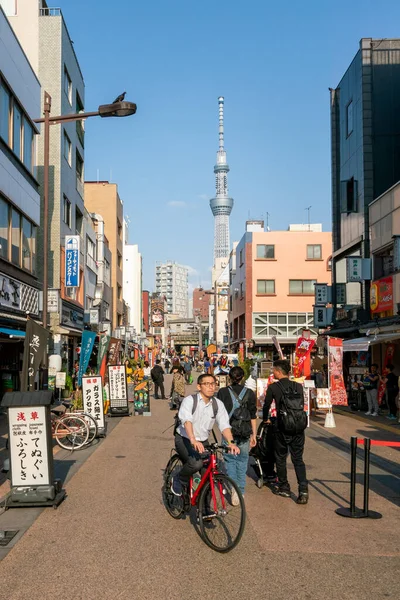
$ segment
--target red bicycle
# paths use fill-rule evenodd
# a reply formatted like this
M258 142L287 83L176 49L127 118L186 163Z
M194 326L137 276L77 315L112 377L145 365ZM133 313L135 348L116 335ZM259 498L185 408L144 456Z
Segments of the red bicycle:
M215 444L210 445L209 453L202 455L205 471L202 477L192 477L190 481L189 493L190 505L186 507L184 497L173 495L171 488L173 477L177 477L183 465L179 455L175 453L171 456L164 472L164 503L169 514L176 519L180 519L194 507L197 511L197 521L199 525L200 535L204 542L215 551L223 553L232 550L239 542L243 534L245 523L245 509L243 497L236 483L230 478L218 470L217 452L221 450L227 452L226 447Z

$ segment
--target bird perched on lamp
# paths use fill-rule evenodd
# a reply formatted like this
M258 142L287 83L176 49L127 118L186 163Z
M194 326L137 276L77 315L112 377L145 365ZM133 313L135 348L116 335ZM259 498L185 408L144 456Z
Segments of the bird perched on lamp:
M124 101L125 95L126 95L126 91L125 91L117 97L113 102L113 104Z

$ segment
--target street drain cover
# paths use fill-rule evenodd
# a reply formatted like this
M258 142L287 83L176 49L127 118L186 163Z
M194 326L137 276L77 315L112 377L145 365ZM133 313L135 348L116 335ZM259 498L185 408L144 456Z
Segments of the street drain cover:
M115 458L126 458L126 456L124 455L116 455Z
M0 547L7 546L8 544L15 536L19 531L20 530L0 530Z

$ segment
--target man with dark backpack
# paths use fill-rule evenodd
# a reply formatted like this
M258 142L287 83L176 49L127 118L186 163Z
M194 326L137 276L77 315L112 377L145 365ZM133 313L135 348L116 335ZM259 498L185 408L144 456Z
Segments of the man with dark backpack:
M274 434L274 443L278 481L278 485L274 491L278 495L285 497L290 497L290 487L287 477L287 456L289 451L295 471L299 488L298 504L308 504L308 484L306 476L306 469L303 459L305 436L304 432L307 426L307 415L304 409L304 398L302 386L298 383L289 380L290 364L285 360L274 361L273 374L277 382L270 385L267 390L263 411L263 420L267 423L271 403L275 399L277 414L276 426Z
M234 441L240 450L240 454L236 455L225 455L224 459L228 476L232 478L238 485L243 496L245 491L246 478L249 456L249 450L256 445L257 421L257 417L256 398L254 392L241 384L244 377L244 372L242 368L237 366L230 369L229 374L231 385L220 389L217 396L223 403L229 415L231 429ZM232 496L232 503L239 502L239 499Z

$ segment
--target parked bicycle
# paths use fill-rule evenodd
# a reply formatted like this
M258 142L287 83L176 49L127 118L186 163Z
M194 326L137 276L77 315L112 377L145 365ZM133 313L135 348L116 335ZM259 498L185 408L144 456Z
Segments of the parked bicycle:
M88 424L82 417L72 413L66 414L64 409L60 411L61 407L53 407L51 410L51 416L52 436L61 448L72 451L81 448L86 444L89 437L90 431Z
M204 542L215 551L223 553L232 550L239 542L243 534L245 523L245 509L243 497L236 483L218 470L217 451L226 451L226 447L213 442L208 452L202 455L205 472L201 478L191 477L189 490L190 506L185 506L184 498L173 494L171 490L172 478L178 476L183 465L179 455L174 452L170 458L164 472L164 503L169 514L175 519L181 519L185 513L190 511L191 507L195 507L197 512L197 521L199 525L200 535ZM236 502L232 501L236 494Z

